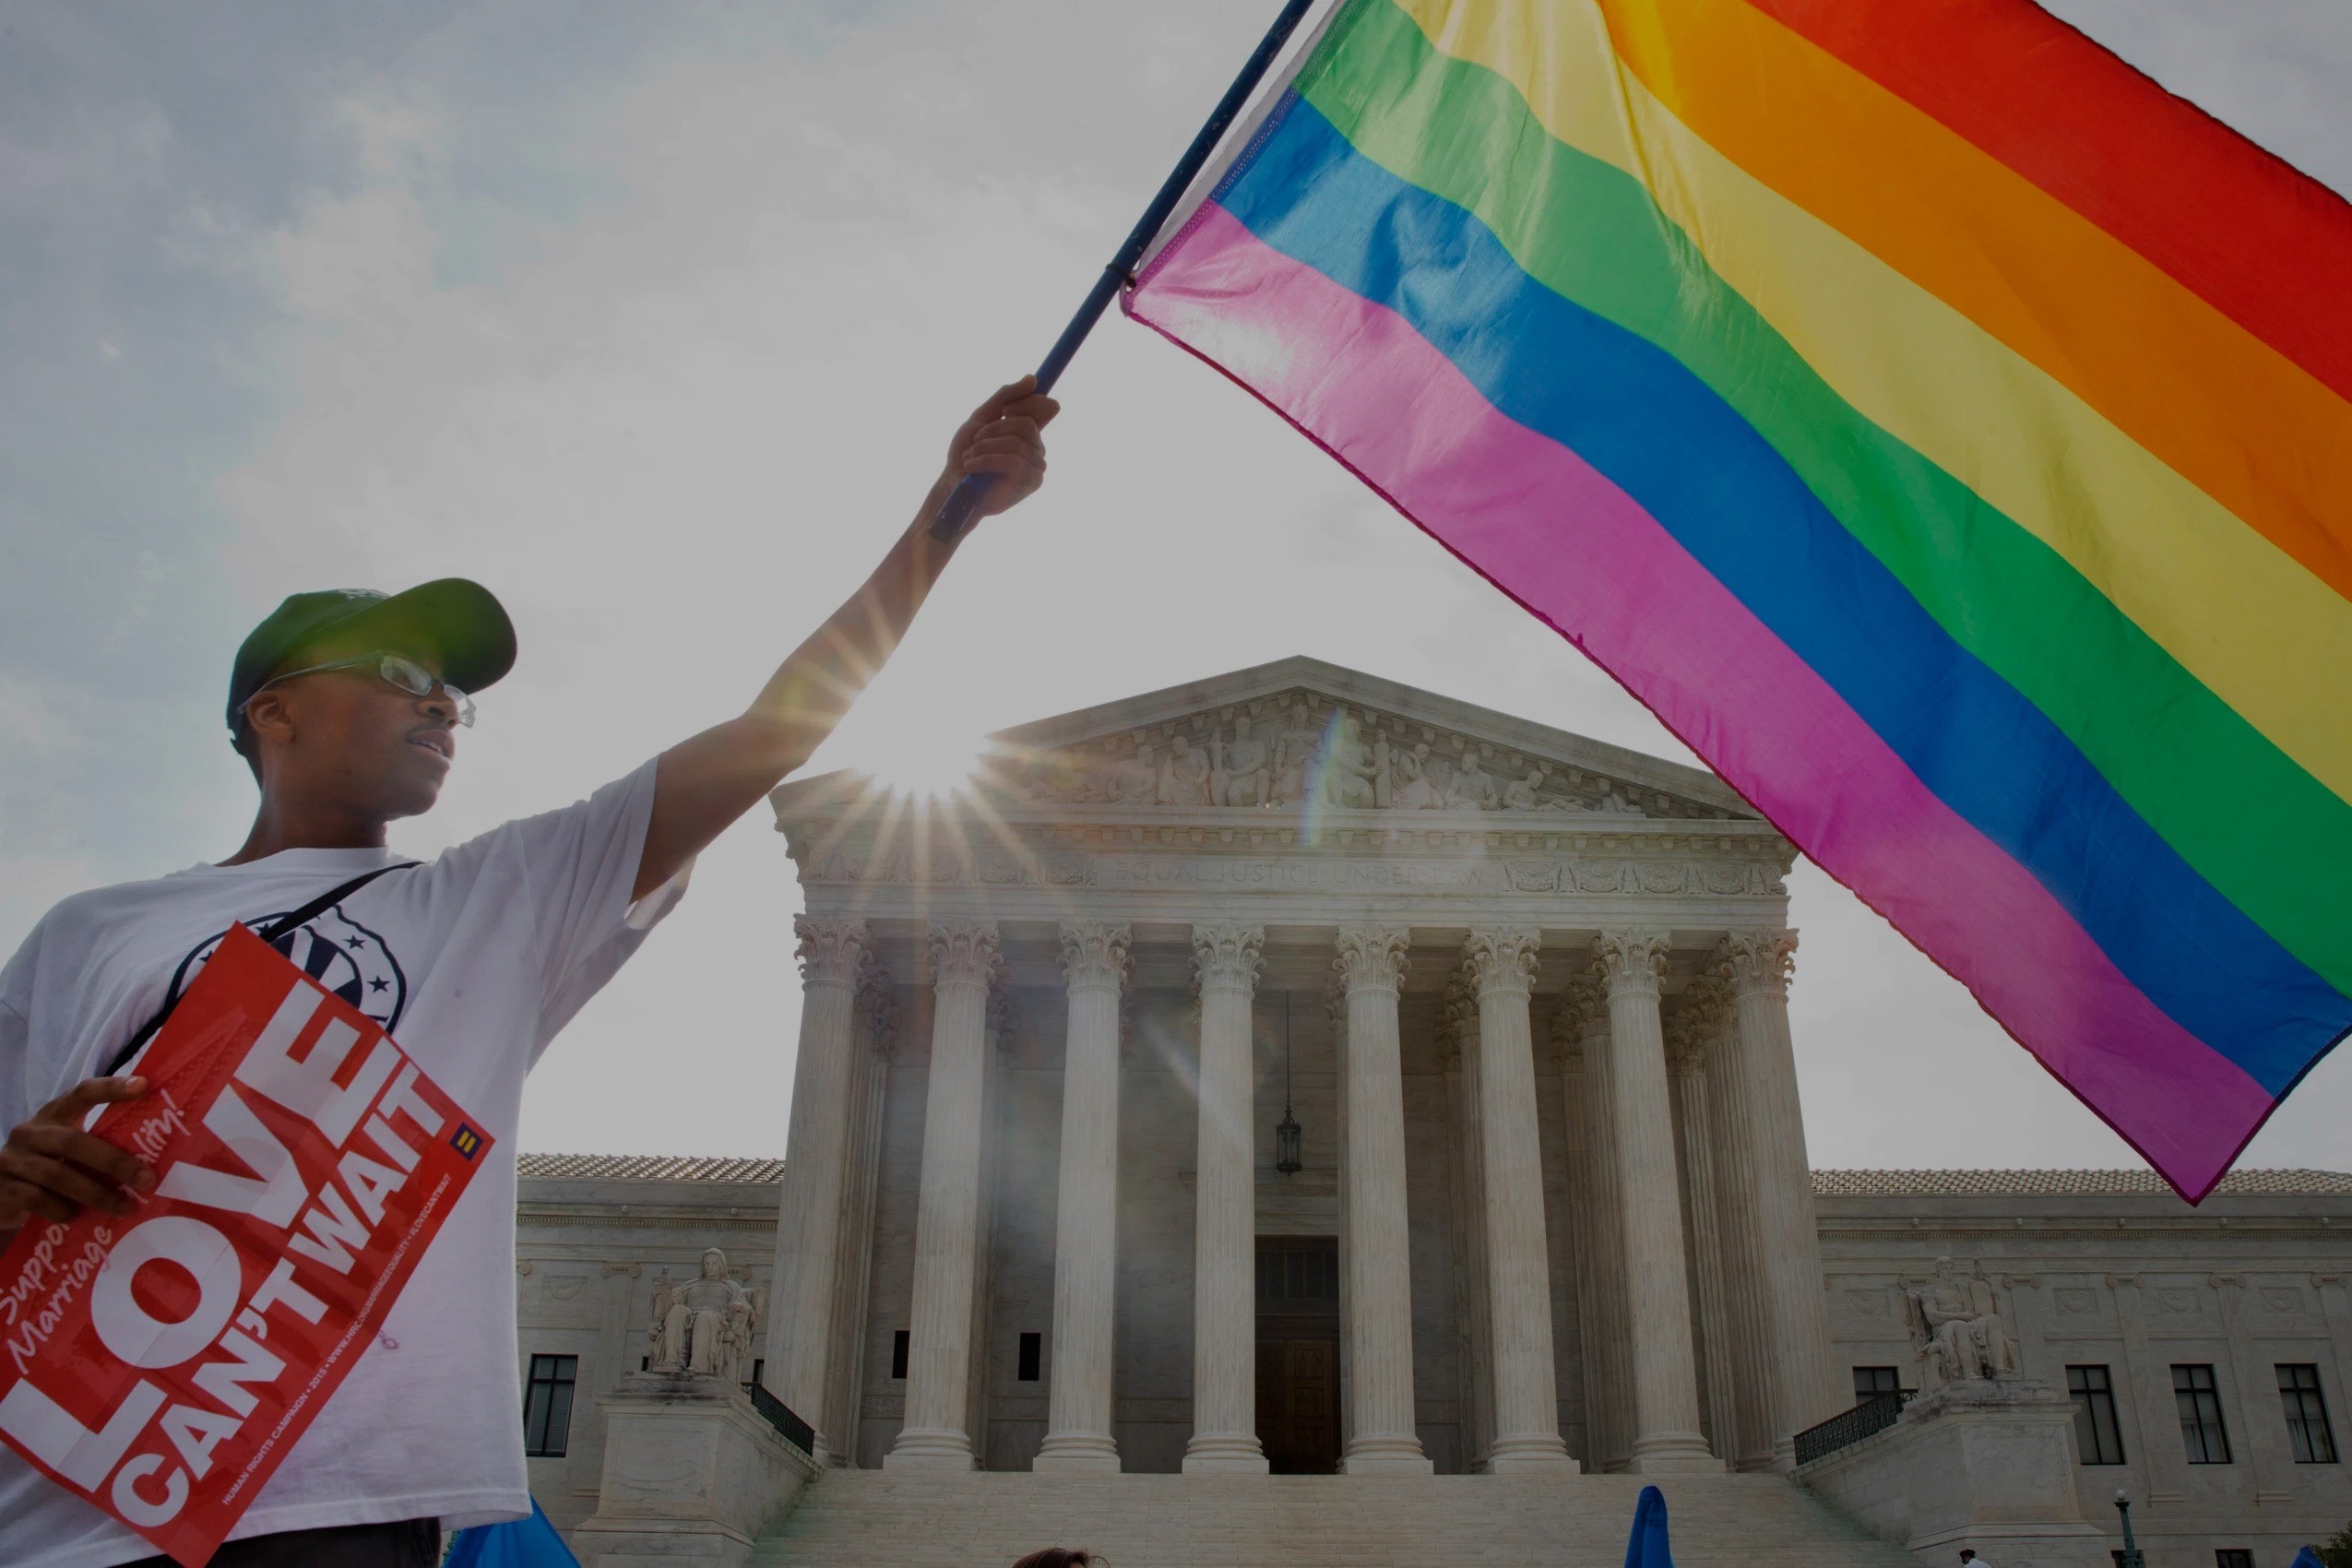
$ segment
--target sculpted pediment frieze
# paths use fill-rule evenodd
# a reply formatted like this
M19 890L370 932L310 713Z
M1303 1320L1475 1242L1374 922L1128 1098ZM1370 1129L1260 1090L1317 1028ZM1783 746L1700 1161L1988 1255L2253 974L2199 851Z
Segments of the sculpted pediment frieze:
M1727 821L1751 814L1605 768L1606 757L1565 755L1449 726L1409 709L1341 698L1303 685L1073 739L1004 736L983 760L980 786L1007 805L1252 812L1301 807L1390 813L1489 813L1530 819L1604 816Z

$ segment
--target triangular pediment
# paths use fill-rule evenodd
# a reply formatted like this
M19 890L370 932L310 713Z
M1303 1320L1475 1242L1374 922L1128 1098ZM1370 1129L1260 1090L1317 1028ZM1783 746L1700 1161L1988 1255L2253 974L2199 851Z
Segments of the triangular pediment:
M1752 819L1755 814L1714 775L1311 659L1299 657L1039 720L994 734L980 779L988 792L1008 804L1123 810L1247 810L1309 803L1338 810L1490 812L1538 816L1609 815L1711 820Z

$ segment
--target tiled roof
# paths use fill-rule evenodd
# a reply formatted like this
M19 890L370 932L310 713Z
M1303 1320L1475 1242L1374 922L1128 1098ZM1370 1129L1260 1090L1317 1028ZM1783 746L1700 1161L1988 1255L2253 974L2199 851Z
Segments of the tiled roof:
M2171 1190L2153 1170L2140 1169L2109 1170L1817 1170L1812 1173L1815 1193L1823 1196L1922 1196L1938 1195L2066 1196L2164 1194ZM2229 1172L2215 1190L2218 1195L2352 1195L2352 1173L2310 1169L2252 1169Z
M525 1154L518 1158L518 1176L524 1179L575 1179L778 1183L785 1161L776 1158L556 1154Z

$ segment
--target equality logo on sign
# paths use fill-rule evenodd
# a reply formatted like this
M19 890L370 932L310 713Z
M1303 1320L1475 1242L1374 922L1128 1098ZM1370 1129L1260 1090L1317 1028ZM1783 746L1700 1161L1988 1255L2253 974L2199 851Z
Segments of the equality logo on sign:
M0 1259L0 1441L190 1568L208 1561L365 1349L493 1141L376 1025L240 925L211 954L139 1066L151 1087L141 1099L108 1107L91 1130L144 1158L160 1175L156 1190L127 1218L85 1211L70 1223L29 1223Z

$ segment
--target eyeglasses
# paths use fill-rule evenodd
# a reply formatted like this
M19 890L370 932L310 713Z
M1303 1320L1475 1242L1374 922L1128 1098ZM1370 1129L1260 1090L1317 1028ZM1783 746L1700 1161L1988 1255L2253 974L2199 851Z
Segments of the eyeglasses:
M438 688L456 708L455 722L461 727L472 727L477 710L471 695L438 678L416 661L397 653L374 652L321 663L273 676L255 691L255 695L275 684L303 675L329 671L374 667L374 671L384 682L416 697L426 697Z

